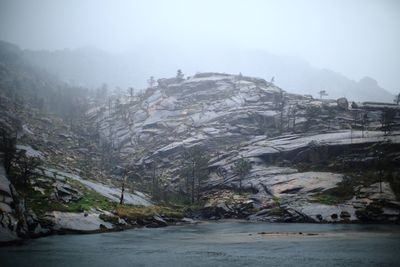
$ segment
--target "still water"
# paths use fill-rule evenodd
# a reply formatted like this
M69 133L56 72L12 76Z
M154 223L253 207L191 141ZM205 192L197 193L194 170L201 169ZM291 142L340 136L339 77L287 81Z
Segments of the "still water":
M40 267L53 266L175 266L336 266L400 266L400 225L350 225L328 224L283 224L251 223L239 221L224 221L222 222L206 222L195 225L177 226L153 229L138 229L121 232L89 235L77 235L55 236L28 241L25 245L19 246L0 248L0 267L36 266Z

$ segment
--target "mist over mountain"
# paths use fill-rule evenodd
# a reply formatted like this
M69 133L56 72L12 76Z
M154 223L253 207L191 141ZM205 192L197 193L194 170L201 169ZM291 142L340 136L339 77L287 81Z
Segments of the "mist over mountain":
M275 84L293 93L308 94L318 97L318 91L325 90L328 94L328 98L335 98L344 97L356 101L371 101L392 102L394 96L383 88L379 84L373 77L365 77L358 81L353 80L333 70L315 68L304 59L283 55L276 55L260 50L245 50L233 48L194 48L188 49L173 45L165 46L155 44L147 46L142 45L120 53L111 53L92 47L86 47L73 50L69 49L52 51L44 50L38 51L24 50L24 56L31 63L57 75L60 79L80 86L97 87L104 83L112 87L120 87L124 89L132 86L137 89L141 89L147 86L147 79L151 76L158 78L173 76L177 69L181 69L189 76L193 75L198 72L212 71L230 73L241 73L270 80L274 77ZM206 56L203 51L207 51Z

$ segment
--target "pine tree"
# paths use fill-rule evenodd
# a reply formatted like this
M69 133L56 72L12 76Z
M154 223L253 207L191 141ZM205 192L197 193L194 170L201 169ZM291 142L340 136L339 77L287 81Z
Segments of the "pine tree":
M180 80L184 79L184 75L181 69L178 69L177 71L176 78Z
M150 77L147 81L148 84L150 88L155 86L156 81L155 80L154 76L150 76Z
M204 150L198 146L196 146L186 150L183 154L182 161L182 168L181 173L184 178L185 176L186 191L190 193L191 199L191 203L194 203L195 199L196 191L197 193L197 202L199 201L200 197L201 186L201 182L208 176L208 168L207 170L209 158L206 154Z
M250 171L252 167L250 162L249 160L242 157L238 160L236 161L232 167L232 171L238 176L239 180L239 190L241 193L242 189L242 180L243 180L245 176L247 176Z
M320 97L321 100L323 98L321 97L328 96L328 94L325 90L321 90L319 93Z

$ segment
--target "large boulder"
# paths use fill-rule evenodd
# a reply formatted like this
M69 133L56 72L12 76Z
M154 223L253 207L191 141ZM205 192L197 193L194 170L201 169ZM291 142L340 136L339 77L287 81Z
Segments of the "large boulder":
M50 221L54 224L53 229L57 231L61 231L83 233L98 232L114 228L112 224L101 219L98 213L92 212L86 213L82 213L62 212L54 211L46 214L45 219Z
M347 99L343 97L338 99L337 98L337 103L338 107L344 110L348 110L349 104Z
M53 186L54 190L51 196L54 200L60 201L66 203L68 203L72 201L77 201L82 197L82 193L81 193L73 188L68 184L64 183L60 181L53 182Z

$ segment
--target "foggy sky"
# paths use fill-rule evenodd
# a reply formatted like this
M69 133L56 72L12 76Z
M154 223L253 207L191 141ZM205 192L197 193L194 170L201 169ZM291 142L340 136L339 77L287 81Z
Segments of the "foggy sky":
M158 0L128 1L73 0L65 1L43 0L30 1L12 0L0 0L0 39L14 43L25 49L52 49L77 48L85 46L93 46L116 53L131 49L149 47L155 49L178 45L183 51L195 48L207 55L207 50L213 47L235 49L260 50L303 58L316 67L332 69L356 80L368 75L376 79L385 88L393 92L400 91L400 1L392 0L356 0L314 1L218 0Z

